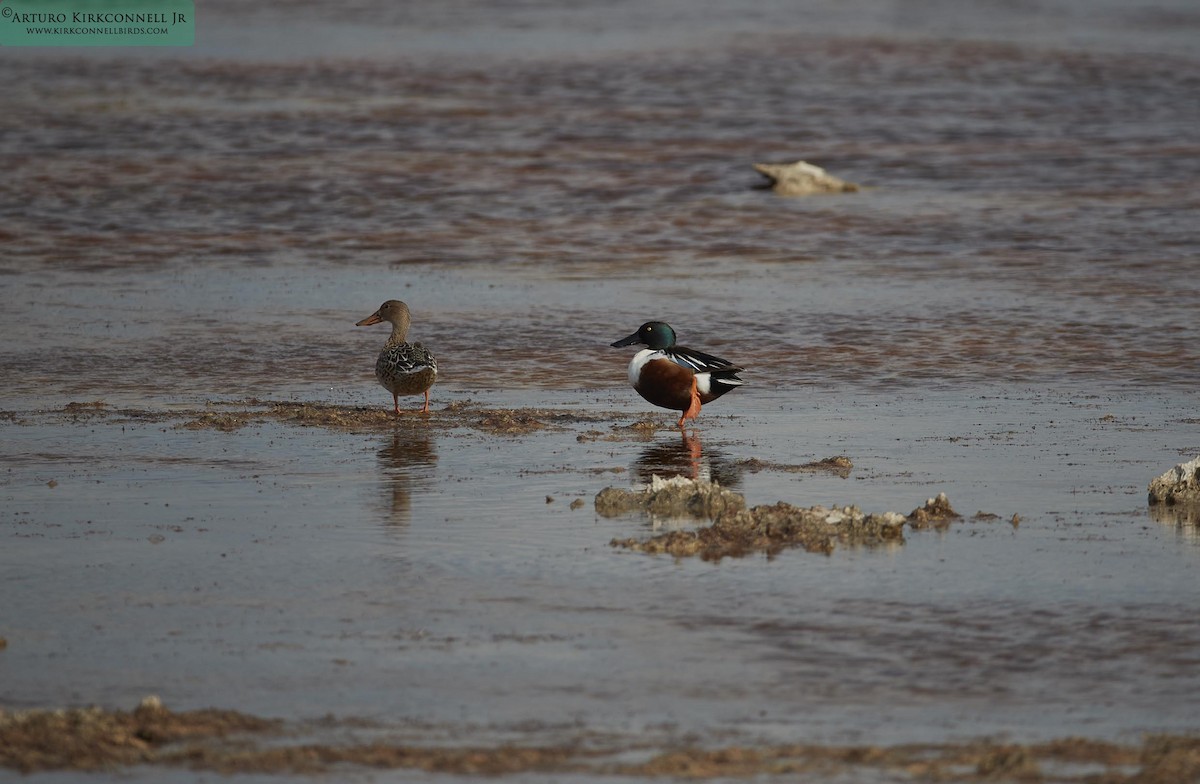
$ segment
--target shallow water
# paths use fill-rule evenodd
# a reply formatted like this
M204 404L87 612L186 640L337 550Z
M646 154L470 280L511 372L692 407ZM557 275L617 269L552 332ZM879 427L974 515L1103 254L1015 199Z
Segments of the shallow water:
M538 743L586 730L662 740L907 743L995 735L1025 740L1195 731L1199 539L1193 526L1155 521L1145 506L1148 479L1200 452L1200 232L1198 17L1188 4L816 4L802 20L784 3L700 9L652 2L628 18L586 3L562 12L534 2L482 19L471 3L446 3L411 16L397 5L311 3L279 20L226 3L206 4L194 51L2 51L0 237L2 458L0 703L12 708L96 703L123 708L154 692L173 708L215 705L298 720L332 714L391 722L411 736ZM611 412L614 425L651 411L624 384L628 352L607 347L650 317L673 322L683 341L745 364L749 383L701 413L701 464L668 427L648 439L592 440L609 422L513 437L400 423L394 433L351 434L268 422L230 433L176 429L175 423L54 414L72 400L164 413L255 398L387 406L370 368L385 331L352 326L393 295L413 306L413 337L435 348L442 371L433 402ZM646 520L596 517L593 494L680 468L710 475L757 503L842 503L907 512L941 490L968 516L981 509L1002 519L910 534L902 548L680 562L610 549L609 540L651 530ZM761 188L751 163L802 158L866 188L845 196L787 200ZM853 459L851 478L746 469L745 459L794 464L837 454Z
M516 438L403 425L395 433L352 435L266 424L231 433L193 432L131 422L28 423L6 426L5 658L11 707L98 702L120 706L153 692L180 708L217 703L264 715L306 719L330 713L398 724L412 737L548 742L583 731L668 739L892 743L956 741L986 735L1031 740L1076 735L1109 738L1194 728L1197 630L1192 620L1200 542L1193 528L1154 522L1145 509L1143 477L1157 471L1163 442L1186 443L1161 422L1182 418L1196 403L1155 396L1073 397L1025 390L1000 398L959 391L904 400L871 393L852 402L818 394L805 413L781 395L759 397L706 423L699 472L719 477L757 503L857 502L870 510L908 510L942 489L969 518L978 508L1001 519L908 534L906 544L884 550L840 550L830 557L794 552L711 563L651 557L610 548L608 540L651 530L646 520L597 518L590 499L601 487L625 482L680 458L686 448L668 428L646 443L577 440L575 429ZM738 459L793 460L835 452L855 456L850 479L745 470ZM606 393L581 405L600 410L623 404L619 395ZM560 392L551 402L571 408L580 396Z

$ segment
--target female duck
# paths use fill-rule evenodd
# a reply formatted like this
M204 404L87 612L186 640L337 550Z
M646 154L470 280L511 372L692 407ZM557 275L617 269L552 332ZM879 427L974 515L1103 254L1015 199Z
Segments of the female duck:
M393 395L395 414L400 415L398 396L424 393L425 401L421 413L428 413L430 396L429 391L437 377L437 366L435 358L421 343L409 343L405 341L411 320L410 310L404 302L397 300L388 300L374 313L358 322L355 326L368 326L386 321L392 324L391 335L378 357L375 368L375 374L381 385Z
M702 404L710 403L734 388L745 383L736 374L745 369L716 356L677 345L675 331L666 322L652 321L642 325L637 332L610 345L617 347L639 344L649 347L638 352L629 364L629 380L635 391L650 403L665 408L683 412L677 424L681 429L689 418L694 419L700 412Z

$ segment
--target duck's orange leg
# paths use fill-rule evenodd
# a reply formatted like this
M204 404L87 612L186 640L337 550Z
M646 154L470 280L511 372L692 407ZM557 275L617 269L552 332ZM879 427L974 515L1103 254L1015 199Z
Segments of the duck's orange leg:
M401 414L398 403L398 394L393 393L394 405L394 411L397 416L400 416Z
M683 430L685 423L688 418L695 419L701 411L701 403L695 376L693 376L691 384L690 401L688 408L684 410L677 424Z
M427 389L424 394L425 398L424 406L421 410L421 413L429 413L430 391Z

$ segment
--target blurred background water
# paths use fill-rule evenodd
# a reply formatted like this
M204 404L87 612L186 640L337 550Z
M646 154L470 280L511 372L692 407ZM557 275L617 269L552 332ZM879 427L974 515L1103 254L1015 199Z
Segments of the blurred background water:
M1200 177L1200 71L1193 47L1200 16L1188 3L735 3L704 6L660 2L631 5L515 3L496 10L477 4L300 3L279 11L201 2L194 50L6 50L0 140L6 174L0 207L7 393L52 394L93 383L107 390L153 386L143 362L169 370L171 393L200 398L342 373L364 336L342 328L393 295L411 300L420 337L442 347L449 383L589 387L622 383L606 344L652 316L675 322L683 340L736 350L767 385L1062 381L1194 386L1198 376L1197 194ZM753 162L805 159L866 188L856 195L787 200L759 188ZM47 348L82 344L67 364Z

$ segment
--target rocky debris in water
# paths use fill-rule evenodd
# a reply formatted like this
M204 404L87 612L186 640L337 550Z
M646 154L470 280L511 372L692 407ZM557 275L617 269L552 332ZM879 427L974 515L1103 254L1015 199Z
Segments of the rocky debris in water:
M791 547L801 547L809 552L831 554L838 544L867 546L889 543L903 543L902 528L906 519L898 513L864 515L857 507L828 508L821 506L802 508L782 502L724 514L710 526L691 531L677 530L640 540L634 538L611 541L612 546L648 553L665 553L678 557L698 555L705 560L719 560L724 557L740 557L757 551L772 555Z
M801 160L792 163L776 164L754 164L754 169L770 180L769 185L775 193L785 196L798 196L859 191L859 186L830 175L823 169Z
M638 490L610 487L604 489L595 497L595 510L603 517L613 517L637 511L644 511L654 518L678 518L687 517L711 520L727 512L745 509L744 496L721 487L718 483L705 480L693 480L678 476L666 479L654 475L646 488Z
M1200 526L1200 456L1190 461L1178 465L1151 481L1148 487L1148 501L1152 518L1161 523L1182 526Z
M739 461L737 465L747 471L755 472L770 470L794 473L830 473L844 478L848 477L853 467L853 463L847 456L835 456L800 464L780 464L755 458L751 458Z
M918 530L931 527L936 528L945 528L955 520L961 519L961 515L952 508L945 493L940 493L934 498L928 499L924 506L913 510L907 517L907 521L911 529Z
M1148 487L1148 500L1151 507L1158 504L1175 505L1200 505L1200 456L1188 462L1179 464L1151 481Z
M783 502L746 509L743 497L707 481L675 477L667 481L654 476L650 486L637 492L609 486L596 496L596 509L603 517L643 510L654 516L708 518L713 525L693 530L674 530L645 539L612 539L611 546L649 553L664 553L679 557L697 555L708 561L760 552L773 555L789 547L801 547L809 552L832 553L838 544L850 546L874 546L904 543L903 526L907 524L914 529L943 528L962 517L952 507L943 492L906 516L893 512L865 515L857 506L800 508ZM719 504L710 500L717 493Z

